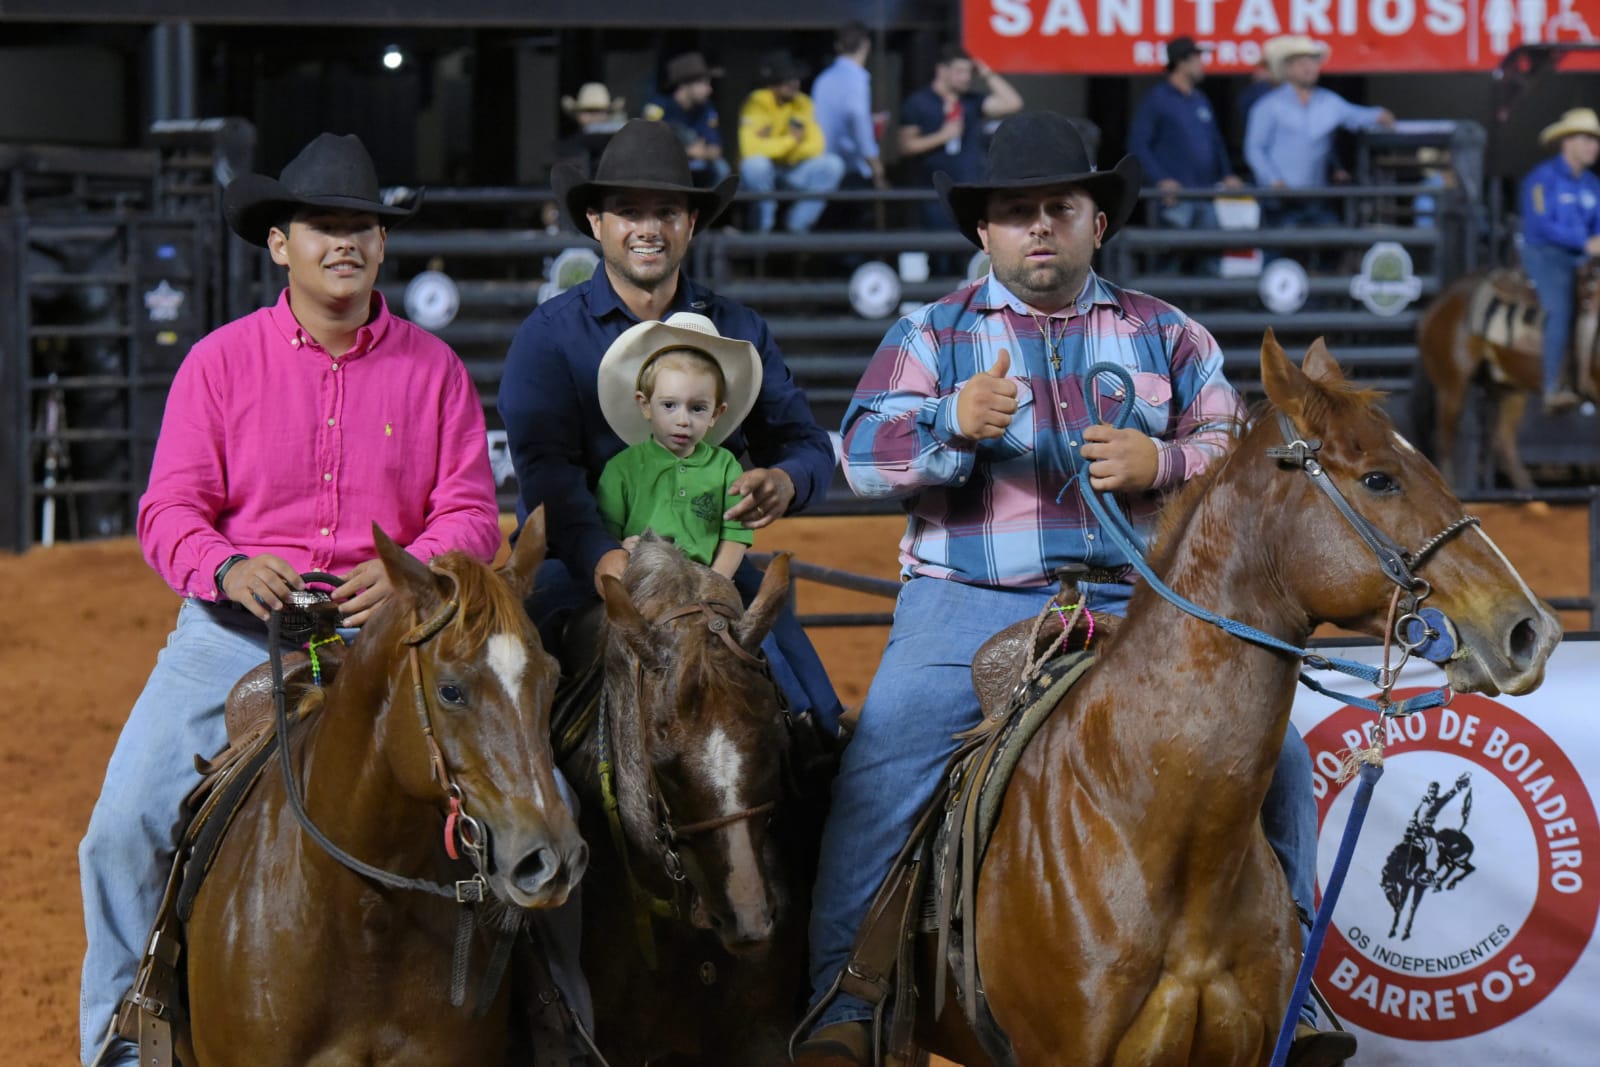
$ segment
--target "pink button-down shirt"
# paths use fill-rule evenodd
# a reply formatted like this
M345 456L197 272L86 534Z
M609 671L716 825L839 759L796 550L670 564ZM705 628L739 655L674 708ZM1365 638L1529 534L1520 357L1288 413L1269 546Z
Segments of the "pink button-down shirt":
M148 563L180 594L215 600L214 570L232 554L276 553L300 571L342 573L375 556L373 523L422 561L456 548L488 561L500 547L498 512L480 401L466 368L444 342L390 313L378 295L378 315L359 331L351 350L334 357L306 333L292 314L286 289L276 304L229 323L199 341L180 366L169 394L149 484L139 508L138 535Z

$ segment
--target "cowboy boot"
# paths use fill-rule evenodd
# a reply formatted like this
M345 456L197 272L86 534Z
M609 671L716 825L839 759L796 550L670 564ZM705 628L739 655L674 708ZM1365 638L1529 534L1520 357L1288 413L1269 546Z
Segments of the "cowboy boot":
M1287 1067L1334 1067L1343 1064L1356 1053L1357 1043L1355 1036L1347 1031L1339 1030L1323 1031L1303 1020L1298 1023L1286 1060Z
M795 1048L794 1067L867 1067L872 1061L870 1023L863 1021L845 1021L824 1026L815 1031Z

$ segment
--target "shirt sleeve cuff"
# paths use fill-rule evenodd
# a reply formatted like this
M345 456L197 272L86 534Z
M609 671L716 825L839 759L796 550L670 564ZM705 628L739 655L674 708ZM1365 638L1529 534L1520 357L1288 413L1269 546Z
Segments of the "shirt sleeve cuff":
M957 417L957 402L959 395L958 391L941 398L929 397L923 401L917 415L918 422L927 427L936 440L946 447L970 453L975 446L975 442L961 434Z

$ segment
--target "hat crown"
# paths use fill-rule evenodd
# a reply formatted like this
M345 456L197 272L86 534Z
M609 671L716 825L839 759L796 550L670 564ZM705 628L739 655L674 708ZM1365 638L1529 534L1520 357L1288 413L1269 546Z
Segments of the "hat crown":
M608 143L598 162L593 180L597 183L624 187L637 181L643 187L662 184L689 187L694 185L687 154L676 132L665 122L635 119L624 124Z
M722 336L713 321L707 316L694 312L681 311L674 313L663 320L664 325L693 331L715 337Z
M671 58L665 68L665 80L669 89L674 89L683 83L711 77L712 72L701 52L687 52Z
M323 133L311 141L280 173L280 183L288 192L300 197L342 196L377 201L381 199L374 163L358 136Z
M607 86L597 82L589 82L582 85L579 89L574 100L574 108L578 110L601 111L609 111L612 106L612 99Z
M1052 112L1040 111L1019 113L1003 121L994 134L979 178L973 184L981 186L1020 182L1034 182L1060 176L1065 181L1094 171L1095 167L1079 130L1067 117Z

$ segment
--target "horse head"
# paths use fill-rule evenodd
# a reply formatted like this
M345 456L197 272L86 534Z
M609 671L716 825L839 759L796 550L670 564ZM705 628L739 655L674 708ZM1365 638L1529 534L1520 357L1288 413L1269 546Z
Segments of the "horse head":
M749 609L741 611L739 595L731 580L686 558L676 546L647 533L633 554L622 581L605 579L607 690L631 697L616 701L616 740L622 772L618 787L624 825L637 848L658 858L675 880L686 880L693 894L688 919L716 932L726 948L736 952L759 948L771 938L784 902L777 847L769 831L769 819L782 797L787 740L780 693L758 649L785 601L789 583L787 555L774 558Z
M493 894L506 904L529 909L560 905L577 884L587 864L587 848L556 784L548 721L560 668L543 647L522 606L547 547L542 508L527 521L507 564L499 573L465 554L453 551L424 566L374 527L378 552L395 591L374 633L357 642L350 666L366 656L388 656L388 696L382 700L375 743L404 793L438 808L447 845L473 861Z
M1276 514L1295 516L1300 524L1273 544L1272 583L1312 625L1322 620L1378 637L1392 631L1397 603L1401 612L1435 608L1453 629L1457 653L1444 666L1449 683L1456 691L1521 694L1541 683L1546 660L1561 637L1559 622L1462 506L1433 465L1396 431L1374 392L1348 382L1320 339L1310 346L1302 367L1294 366L1269 329L1261 351L1262 379L1269 402L1286 420L1259 418L1241 448L1272 454L1280 463L1310 474L1281 475L1251 489L1257 498L1247 506L1276 508ZM1399 556L1401 566L1384 566L1384 553Z

